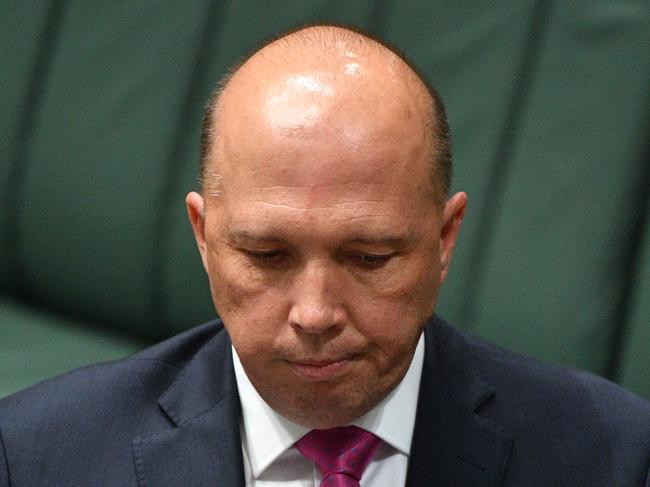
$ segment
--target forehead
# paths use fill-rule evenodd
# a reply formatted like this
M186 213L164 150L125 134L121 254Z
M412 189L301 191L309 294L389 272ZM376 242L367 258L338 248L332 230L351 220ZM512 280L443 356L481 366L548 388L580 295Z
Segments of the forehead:
M349 99L345 108L345 100L320 100L302 94L290 97L284 92L281 96L269 96L255 114L243 112L231 123L225 124L217 143L218 165L224 188L235 185L238 191L245 187L256 187L262 185L279 185L305 187L324 187L342 184L374 184L387 186L386 190L396 190L398 186L405 185L412 191L428 180L430 167L426 135L422 126L410 120L407 112L367 110L357 99Z
M229 154L229 159L222 172L220 199L222 205L228 206L234 203L252 205L265 212L289 208L318 211L333 218L354 206L364 205L365 210L390 203L396 207L410 207L417 210L432 203L429 184L428 173L423 164L415 165L413 161L421 160L424 155L419 145L411 143L403 137L404 143L396 144L378 135L364 137L363 141L354 141L335 135L328 137L325 129L321 137L306 138L282 136L259 138L259 143L251 147L240 146Z
M218 168L221 198L244 197L246 193L283 195L290 193L295 197L308 198L310 204L327 206L329 199L344 198L355 191L395 199L417 192L430 193L429 133L425 122L427 106L401 71L374 58L366 59L345 52L340 57L334 57L324 64L290 64L256 60L240 70L225 90L220 104L212 158Z
M214 207L217 211L207 212L218 215L214 229L229 240L248 242L289 242L313 245L339 245L353 242L365 244L404 244L417 241L423 235L435 231L437 223L437 212L434 206L412 195L392 197L384 191L382 186L370 184L338 184L330 186L268 186L250 187L239 193L230 192Z
M240 171L225 179L223 191L212 207L217 209L219 228L223 236L246 235L249 242L251 234L267 242L271 240L311 242L316 245L332 244L337 245L343 242L399 239L412 242L416 236L435 230L437 209L428 194L417 187L417 181L404 171L400 175L390 171L394 165L384 161L368 161L359 156L359 164L355 163L355 151L341 151L332 146L324 150L308 146L298 150L281 152L262 165L246 164L246 171Z

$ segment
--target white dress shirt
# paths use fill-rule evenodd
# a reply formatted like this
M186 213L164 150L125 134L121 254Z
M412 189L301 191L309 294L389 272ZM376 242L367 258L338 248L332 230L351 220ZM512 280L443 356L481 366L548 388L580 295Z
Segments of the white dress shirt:
M293 447L294 443L310 430L290 421L274 411L261 397L248 378L233 347L233 361L242 410L243 420L240 425L246 487L318 487L322 477L316 466ZM375 408L351 423L373 433L384 441L364 473L360 483L361 487L396 487L405 484L424 356L424 334L418 343L414 357L405 376L395 389L384 398Z

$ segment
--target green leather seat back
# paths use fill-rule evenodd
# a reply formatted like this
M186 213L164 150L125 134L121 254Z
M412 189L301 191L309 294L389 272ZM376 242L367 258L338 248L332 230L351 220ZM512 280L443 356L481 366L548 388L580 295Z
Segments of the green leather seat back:
M475 330L504 346L556 362L586 368L601 374L610 373L611 348L619 345L613 339L622 317L621 305L627 284L626 267L638 233L639 196L648 186L647 129L650 125L648 98L650 82L650 8L639 2L581 2L556 2L549 11L544 32L524 96L519 123L515 126L506 169L499 177L502 195L491 215L491 229L475 295L469 312Z
M100 4L69 0L65 5L49 69L43 79L40 107L34 117L33 133L25 168L18 225L20 231L18 261L22 289L34 300L83 319L101 322L145 336L155 334L155 311L152 306L156 259L161 231L159 223L166 195L172 152L197 46L201 39L202 2L168 3L163 8L155 1Z
M2 67L0 71L0 113L0 290L9 289L11 267L10 243L15 236L14 218L18 209L19 187L18 181L22 179L20 161L18 161L26 147L24 129L29 122L35 101L33 94L34 86L34 76L38 74L38 61L42 57L44 34L47 30L50 11L44 2L27 0L23 2L0 2L0 53Z
M630 291L629 300L630 309L629 320L627 324L625 339L618 357L620 368L615 378L624 386L644 397L650 399L650 197L647 202L645 226L645 235L640 246L640 256L636 266L634 285Z
M119 358L132 353L143 347L143 342L135 340L127 335L96 327L90 327L85 323L52 313L44 313L40 310L0 296L0 335L2 339L0 346L0 398L48 377L60 374L82 365Z

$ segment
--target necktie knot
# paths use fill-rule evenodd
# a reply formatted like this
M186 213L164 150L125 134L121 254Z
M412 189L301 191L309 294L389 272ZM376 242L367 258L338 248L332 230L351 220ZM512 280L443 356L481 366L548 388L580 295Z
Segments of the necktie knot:
M324 430L313 430L297 441L295 445L301 454L313 462L321 472L322 478L321 487L358 487L362 475L381 444L381 440L373 434L355 426L346 426Z

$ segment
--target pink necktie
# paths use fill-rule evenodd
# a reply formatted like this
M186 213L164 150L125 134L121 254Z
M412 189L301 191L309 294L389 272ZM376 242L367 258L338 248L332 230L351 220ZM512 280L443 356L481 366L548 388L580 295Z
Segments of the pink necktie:
M302 455L315 463L322 475L321 487L359 487L359 482L364 471L381 444L381 440L373 434L355 426L347 426L324 430L313 430L297 441L295 445Z

